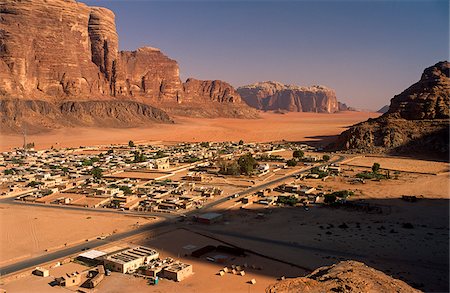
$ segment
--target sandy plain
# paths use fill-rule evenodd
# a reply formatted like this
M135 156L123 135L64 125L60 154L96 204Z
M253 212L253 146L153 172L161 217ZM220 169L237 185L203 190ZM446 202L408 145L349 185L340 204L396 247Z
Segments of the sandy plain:
M0 265L5 265L22 260L27 257L31 257L44 254L46 248L50 251L58 249L64 248L66 243L69 246L82 242L89 239L115 232L122 232L136 227L137 223L141 224L148 223L151 218L135 217L122 215L90 212L50 209L37 206L24 206L1 204L0 209Z
M260 119L242 119L224 118L210 119L179 117L174 118L176 124L156 124L150 127L121 129L115 128L70 128L58 129L34 135L27 135L27 141L35 143L37 149L44 149L52 146L56 148L65 147L74 147L107 144L122 144L132 140L138 143L161 141L191 142L206 141L236 141L242 139L246 141L261 142L283 140L292 141L315 141L340 134L347 127L370 118L378 117L380 113L360 112L353 112L349 111L332 114L310 113L289 113L285 114L265 113L260 113ZM22 134L14 135L8 135L0 133L0 151L6 151L16 147L21 147L23 143L23 138Z

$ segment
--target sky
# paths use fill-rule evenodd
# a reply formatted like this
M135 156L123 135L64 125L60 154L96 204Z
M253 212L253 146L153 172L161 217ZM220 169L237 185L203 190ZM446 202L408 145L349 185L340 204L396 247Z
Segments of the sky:
M226 81L236 87L260 81L270 80L303 86L324 85L334 89L339 100L357 108L376 110L389 103L391 98L419 80L424 69L440 61L449 59L449 2L429 0L397 1L378 0L342 1L264 1L260 0L232 1L207 1L173 0L163 1L79 0L89 5L107 7L115 13L120 50L134 50L143 46L159 47L165 55L178 61L182 81L191 76L198 79L218 79Z

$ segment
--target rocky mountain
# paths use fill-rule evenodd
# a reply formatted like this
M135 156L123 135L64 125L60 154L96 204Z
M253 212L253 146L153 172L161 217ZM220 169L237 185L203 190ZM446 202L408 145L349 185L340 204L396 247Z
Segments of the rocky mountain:
M267 81L241 87L237 89L243 100L250 106L260 110L284 110L298 112L309 112L332 113L339 111L339 105L334 90L322 86L302 87L291 85L285 85L279 82ZM344 104L340 104L342 109Z
M448 159L449 143L449 120L450 94L450 83L449 74L450 64L447 60L425 69L419 81L401 93L392 98L388 111L377 119L373 119L354 125L340 135L337 141L331 148L364 152L380 152L425 154L436 157Z
M304 277L292 279L287 279L280 281L273 285L269 286L266 290L267 293L278 293L299 292L308 293L331 292L392 292L405 293L422 292L413 288L404 282L386 275L382 272L369 267L362 263L354 261L344 261L331 266L318 268L310 274Z
M377 113L381 113L383 114L389 111L389 105L386 105L384 106L377 111Z
M228 84L217 81L199 81L189 80L184 84L180 81L178 63L167 57L158 49L146 47L131 51L118 51L119 40L116 30L114 13L108 9L97 7L91 7L73 0L30 0L24 1L12 0L0 2L0 99L10 101L16 99L49 103L46 109L52 111L60 108L65 101L81 102L88 101L90 106L99 101L103 102L94 107L110 107L106 112L115 113L120 110L114 103L108 104L103 101L132 101L136 107L144 108L141 104L169 109L176 109L173 105L194 109L201 106L201 112L209 112L236 117L252 117L257 114L240 100L239 94ZM18 103L22 109L16 108L19 113L11 113L10 109L0 109L1 121L12 121L17 125L35 122L31 119L36 108L29 108L34 102ZM138 110L134 122L145 121L148 117L140 115ZM163 122L168 120L157 115L151 120ZM58 117L65 113L58 110L49 117ZM55 120L45 126L62 124ZM84 125L85 121L80 119L80 124ZM182 110L175 114L184 114ZM12 120L19 117L23 120Z

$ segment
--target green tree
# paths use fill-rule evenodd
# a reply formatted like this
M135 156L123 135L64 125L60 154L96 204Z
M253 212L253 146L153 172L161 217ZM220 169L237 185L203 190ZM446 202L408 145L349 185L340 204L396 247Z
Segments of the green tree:
M239 145L243 145L244 143L245 142L241 139L238 143Z
M130 187L128 186L120 186L119 189L123 191L125 195L129 195L132 194L132 191Z
M142 153L137 151L135 152L134 153L134 162L137 163L146 161L147 157Z
M135 147L135 145L133 141L131 139L128 143L128 146L131 147Z
M241 173L248 175L252 173L254 169L257 164L257 162L253 157L251 154L247 154L242 156L238 159L238 163L240 170Z
M301 150L295 150L293 153L293 157L296 158L303 158L304 156L304 152Z
M65 175L70 172L69 171L68 167L65 167L61 168L61 169L64 175Z
M326 162L330 160L330 156L328 155L323 155L322 159L324 160L322 161L326 161Z
M102 178L103 174L102 173L102 169L98 167L96 167L91 170L91 174L95 180L96 178L97 180Z
M374 163L372 167L372 171L373 173L377 173L380 168L380 164L378 163Z
M291 159L286 162L287 166L291 167L295 167L297 165L297 161L293 159Z

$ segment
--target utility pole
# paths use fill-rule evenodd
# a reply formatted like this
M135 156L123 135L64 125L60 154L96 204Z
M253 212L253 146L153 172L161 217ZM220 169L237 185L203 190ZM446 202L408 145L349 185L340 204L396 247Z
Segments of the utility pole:
M27 147L26 142L26 128L27 127L23 126L23 148L25 152L26 150L26 145Z

